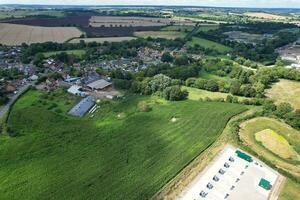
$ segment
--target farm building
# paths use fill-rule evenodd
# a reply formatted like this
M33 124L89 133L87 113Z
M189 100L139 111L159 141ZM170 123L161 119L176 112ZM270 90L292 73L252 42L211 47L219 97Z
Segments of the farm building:
M95 105L95 98L91 96L89 96L83 99L69 111L69 113L70 115L82 117L83 116Z
M103 90L108 88L113 84L103 79L101 79L96 81L95 81L87 85L87 87L91 89L92 90Z
M72 85L67 91L72 94L75 95L85 97L86 95L86 93L80 90L83 88L77 85Z

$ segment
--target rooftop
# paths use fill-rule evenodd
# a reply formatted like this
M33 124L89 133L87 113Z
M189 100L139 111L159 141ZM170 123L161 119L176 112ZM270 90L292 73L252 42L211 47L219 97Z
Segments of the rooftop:
M92 89L97 89L95 90L102 89L103 89L111 85L111 83L103 79L102 79L95 81L87 85L89 87Z
M95 98L91 96L89 96L83 99L69 111L69 114L74 116L78 116L80 117L84 116L85 113L88 112L89 109L93 106L94 106L95 102Z

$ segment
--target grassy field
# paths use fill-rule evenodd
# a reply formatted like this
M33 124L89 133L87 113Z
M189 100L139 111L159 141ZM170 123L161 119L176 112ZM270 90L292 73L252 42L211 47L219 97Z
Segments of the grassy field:
M80 57L84 55L86 51L84 50L80 50L80 49L78 50L73 50L59 51L55 51L47 52L43 53L46 58L53 56L60 53L64 52L70 55L72 55L72 54L76 56Z
M183 32L171 31L142 31L140 32L136 32L135 31L134 36L139 37L146 38L150 37L155 38L162 38L169 39L184 38L186 35L187 34Z
M218 29L219 25L201 25L200 23L198 31L207 32L211 30L214 30Z
M293 181L289 179L287 179L287 180L278 199L279 200L293 200L300 199L300 192L299 194L300 188L300 184Z
M172 31L185 32L189 32L193 30L194 28L194 26L182 26L174 25L172 26L168 26L161 29L161 31Z
M255 133L255 139L263 145L264 147L273 152L277 155L283 158L288 159L296 160L300 160L300 156L299 155L293 148L285 138L281 135L270 129L266 129Z
M281 79L281 80L273 85L272 88L266 91L266 96L270 97L271 99L275 100L275 103L279 103L286 102L290 103L295 109L300 109L300 100L299 96L300 92L300 82L293 81Z
M226 99L227 96L231 94L226 93L216 92L212 92L205 90L189 87L183 87L183 89L186 89L189 93L188 97L190 100L194 100L197 101L201 98L204 99L208 97L209 98L213 100L224 98L222 99ZM251 98L236 96L240 101L245 99L249 99Z
M284 123L271 118L267 118L259 117L261 118L256 118L249 120L245 122L241 125L240 133L240 137L243 142L259 155L263 156L266 159L272 161L273 164L296 176L296 177L300 178L300 168L298 167L299 163L300 163L298 159L290 158L285 158L277 154L283 155L285 152L278 153L278 151L284 151L284 149L277 149L276 152L269 146L267 148L260 142L255 139L255 134L259 132L267 129L271 129L285 139L295 151L299 154L300 152L300 135L298 131L290 127Z
M105 41L110 42L116 42L129 41L137 38L133 37L104 37L102 38L80 38L72 39L72 40L68 42L71 43L80 43L81 40L85 41L85 43L95 42L100 43L104 43Z
M228 83L232 81L231 80L230 77L225 76L223 77L213 74L208 72L203 69L202 69L200 73L199 78L205 79L208 80L212 79L215 80L220 81L224 81Z
M227 53L231 51L232 50L231 48L215 42L201 38L197 37L193 37L192 40L187 43L188 46L193 46L197 44L204 48L213 49L214 49L221 53Z
M47 95L37 91L30 91L16 102L9 117L8 124L10 131L18 135L12 138L1 136L0 141L0 196L4 199L66 199L148 199L153 195L171 179L204 149L218 138L227 122L232 116L244 111L247 107L237 104L231 104L211 102L200 102L188 100L180 102L169 102L152 97L136 96L129 96L124 99L102 104L100 111L96 113L93 119L88 117L78 118L65 115L66 111L78 100L64 93ZM142 100L147 102L152 109L148 112L140 112L137 108L137 104ZM57 106L52 106L53 102L57 102ZM176 117L176 121L170 120Z

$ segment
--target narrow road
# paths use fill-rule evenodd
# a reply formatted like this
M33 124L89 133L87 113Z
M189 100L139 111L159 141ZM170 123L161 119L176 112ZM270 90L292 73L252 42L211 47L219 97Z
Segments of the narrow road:
M1 106L0 107L0 118L2 118L6 113L9 109L11 105L15 102L17 98L25 92L32 84L33 83L28 83L23 86L19 88L18 89L18 93L13 95L14 96L10 96L9 100L5 105Z

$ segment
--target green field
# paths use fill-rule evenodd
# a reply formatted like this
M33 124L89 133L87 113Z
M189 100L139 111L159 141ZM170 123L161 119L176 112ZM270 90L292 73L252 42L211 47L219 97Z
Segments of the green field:
M197 37L193 37L192 40L187 43L188 46L193 46L197 44L198 45L204 48L213 49L214 49L221 53L227 53L231 51L232 50L231 48L215 42L201 38Z
M184 26L174 25L172 26L168 26L161 29L161 31L174 31L185 32L189 32L193 30L194 28L194 26Z
M78 100L65 93L56 93L48 95L37 91L30 91L19 99L13 108L8 120L9 131L18 136L12 138L1 136L0 141L0 196L4 199L123 199L148 199L160 189L204 149L218 138L227 122L232 116L244 111L247 107L237 104L231 104L212 102L200 102L188 100L179 102L169 102L152 97L138 96L128 96L124 99L102 104L100 111L96 113L93 119L88 117L78 118L68 116L64 113ZM148 102L151 108L149 112L140 112L137 108L137 103L143 100ZM54 108L52 102L59 102ZM170 119L176 118L175 122Z
M209 91L195 88L189 87L181 87L189 92L188 99L192 100L196 100L202 99L209 98L213 100L222 99L226 99L227 96L232 94L227 93L215 92L213 92ZM243 97L239 96L235 96L237 97L239 101L246 99L250 100L252 98Z
M201 25L200 23L198 31L207 32L211 30L215 30L218 29L219 26L217 25Z
M187 34L183 32L173 31L142 31L140 32L134 32L134 36L144 38L152 37L153 38L162 38L169 39L184 38L186 35Z
M49 58L50 57L61 53L64 52L70 55L74 55L80 57L84 55L86 51L85 50L81 50L82 49L78 50L72 50L60 51L56 51L46 52L42 54L47 58Z

